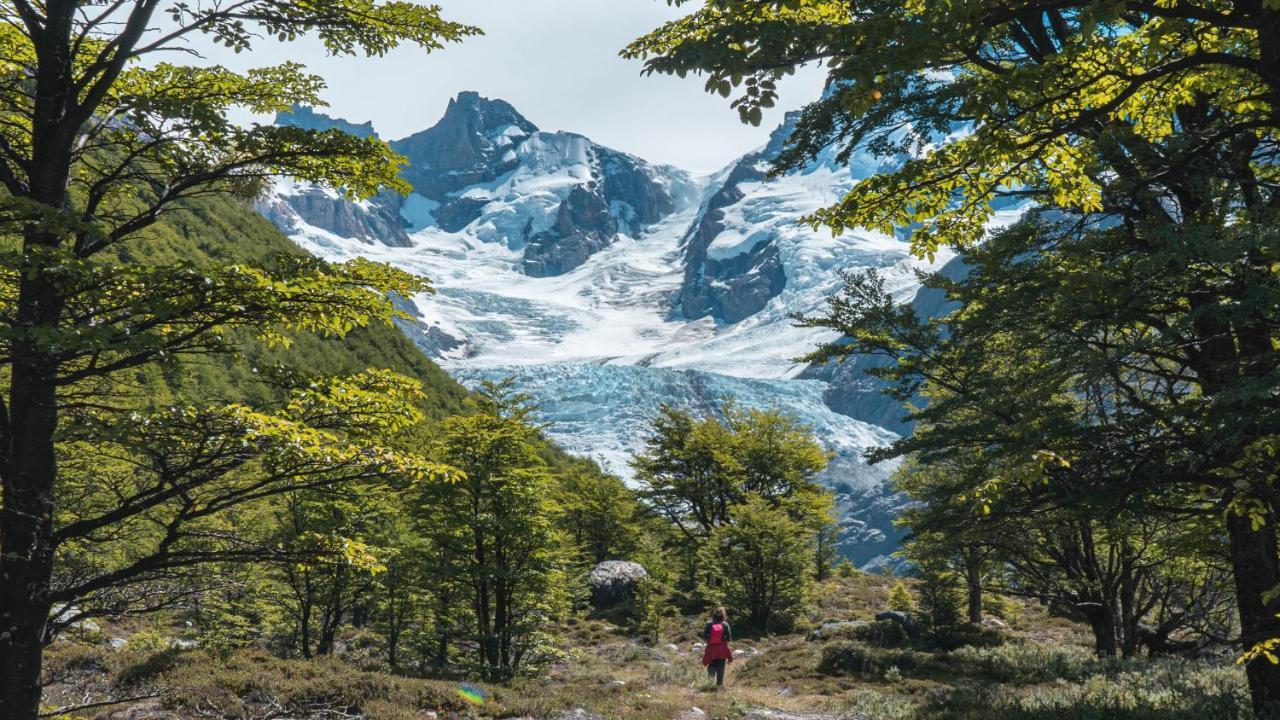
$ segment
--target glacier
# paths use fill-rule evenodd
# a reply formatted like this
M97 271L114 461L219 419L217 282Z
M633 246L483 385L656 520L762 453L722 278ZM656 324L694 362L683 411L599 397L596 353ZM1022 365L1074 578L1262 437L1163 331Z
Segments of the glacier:
M837 200L851 185L880 169L880 163L861 154L842 166L828 152L797 172L767 178L762 167L777 154L794 118L774 132L765 146L719 173L698 176L602 147L579 135L539 130L506 104L467 93L456 99L436 127L392 145L411 159L405 174L416 190L406 198L385 196L341 210L323 204L349 202L293 182L281 182L259 208L303 248L328 260L368 257L429 277L436 291L403 300L413 319L403 325L407 335L465 385L509 377L538 404L537 416L551 440L631 481L630 458L642 445L650 421L664 404L714 415L730 401L747 408L780 408L807 423L835 458L821 480L838 495L841 553L863 567L883 564L899 538L891 520L902 503L885 485L894 464L866 465L863 454L898 437L876 420L847 410L868 404L830 401L846 391L876 397L877 418L895 412L868 383L838 384L839 374L817 373L796 359L835 334L796 326L792 314L817 312L842 283L840 271L875 268L901 302L911 302L919 289L918 272L937 269L950 259L944 253L929 263L912 256L903 238L855 230L835 236L800 223L802 217ZM320 126L322 115L306 114L308 126ZM336 120L334 127L363 127Z

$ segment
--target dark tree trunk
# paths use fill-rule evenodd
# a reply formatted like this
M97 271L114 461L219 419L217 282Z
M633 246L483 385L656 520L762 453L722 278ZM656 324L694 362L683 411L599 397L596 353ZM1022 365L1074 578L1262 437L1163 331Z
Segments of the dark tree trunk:
M1232 513L1227 521L1243 644L1246 650L1262 640L1280 637L1280 600L1266 597L1280 584L1280 563L1274 514L1260 530L1253 531L1250 518ZM1246 672L1255 713L1260 720L1280 720L1280 667L1262 658L1248 664Z
M1113 657L1118 654L1117 633L1117 628L1114 615L1104 603L1090 606L1083 611L1084 616L1089 624L1095 639L1095 652L1100 657Z
M42 651L46 641L46 627L52 602L50 592L54 558L53 499L56 471L54 443L58 422L56 381L59 363L32 340L20 337L13 346L7 440L0 463L3 486L3 506L0 510L0 703L7 719L24 720L37 717L41 694ZM54 285L38 277L21 279L14 326L24 331L57 327L64 302ZM26 247L56 245L57 239L35 235L26 238Z
M976 551L967 551L965 557L965 577L967 592L967 614L968 622L972 624L981 624L983 617L982 564L982 559Z

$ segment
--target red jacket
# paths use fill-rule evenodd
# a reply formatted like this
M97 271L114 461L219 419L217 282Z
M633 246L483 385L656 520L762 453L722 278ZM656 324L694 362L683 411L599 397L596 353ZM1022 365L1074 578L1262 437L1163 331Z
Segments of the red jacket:
M707 641L702 660L702 664L706 666L717 660L725 660L731 662L733 658L733 653L729 644L731 636L730 627L727 623L709 623L704 630L704 637Z

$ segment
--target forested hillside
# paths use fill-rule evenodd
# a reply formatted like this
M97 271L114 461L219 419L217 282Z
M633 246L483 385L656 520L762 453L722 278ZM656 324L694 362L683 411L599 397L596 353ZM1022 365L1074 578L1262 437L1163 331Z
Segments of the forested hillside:
M321 338L309 333L291 332L289 346L271 346L247 332L236 332L233 353L186 360L161 368L151 368L139 374L140 393L154 403L257 402L278 396L278 391L264 382L264 371L279 366L302 372L324 375L347 375L373 368L391 369L422 382L425 395L416 403L428 418L437 420L462 410L467 391L427 358L396 327L388 323L376 323L338 339ZM256 212L250 203L227 195L187 202L135 241L116 249L120 261L165 265L183 262L199 266L203 264L266 264L281 256L305 256L304 252Z

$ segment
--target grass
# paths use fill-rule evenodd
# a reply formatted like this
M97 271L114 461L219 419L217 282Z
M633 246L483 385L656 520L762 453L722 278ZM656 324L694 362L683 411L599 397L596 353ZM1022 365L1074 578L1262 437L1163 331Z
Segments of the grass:
M1019 606L1017 619L994 646L967 646L948 651L916 645L876 624L812 641L808 632L824 622L871 619L882 606L892 580L878 576L858 575L831 581L820 590L817 606L794 635L743 638L734 644L740 656L730 667L727 694L712 693L696 647L701 623L693 616L669 627L656 645L641 643L616 624L584 616L571 618L559 629L569 656L542 677L521 679L506 687L485 686L491 701L476 709L458 699L456 683L405 678L358 669L359 655L308 661L280 660L260 651L245 651L226 657L163 648L139 641L136 648L113 652L101 646L64 642L52 647L50 666L61 668L69 696L82 697L84 690L136 692L152 687L167 687L166 696L128 717L138 720L265 717L277 712L302 719L345 716L367 720L421 720L466 715L484 718L565 718L564 712L582 708L586 716L611 720L741 719L753 709L769 708L817 720L841 718L877 720L1251 720L1242 674L1227 657L1217 661L1097 659L1083 629L1030 606ZM83 720L121 717L104 712ZM990 633L972 636L988 643Z

